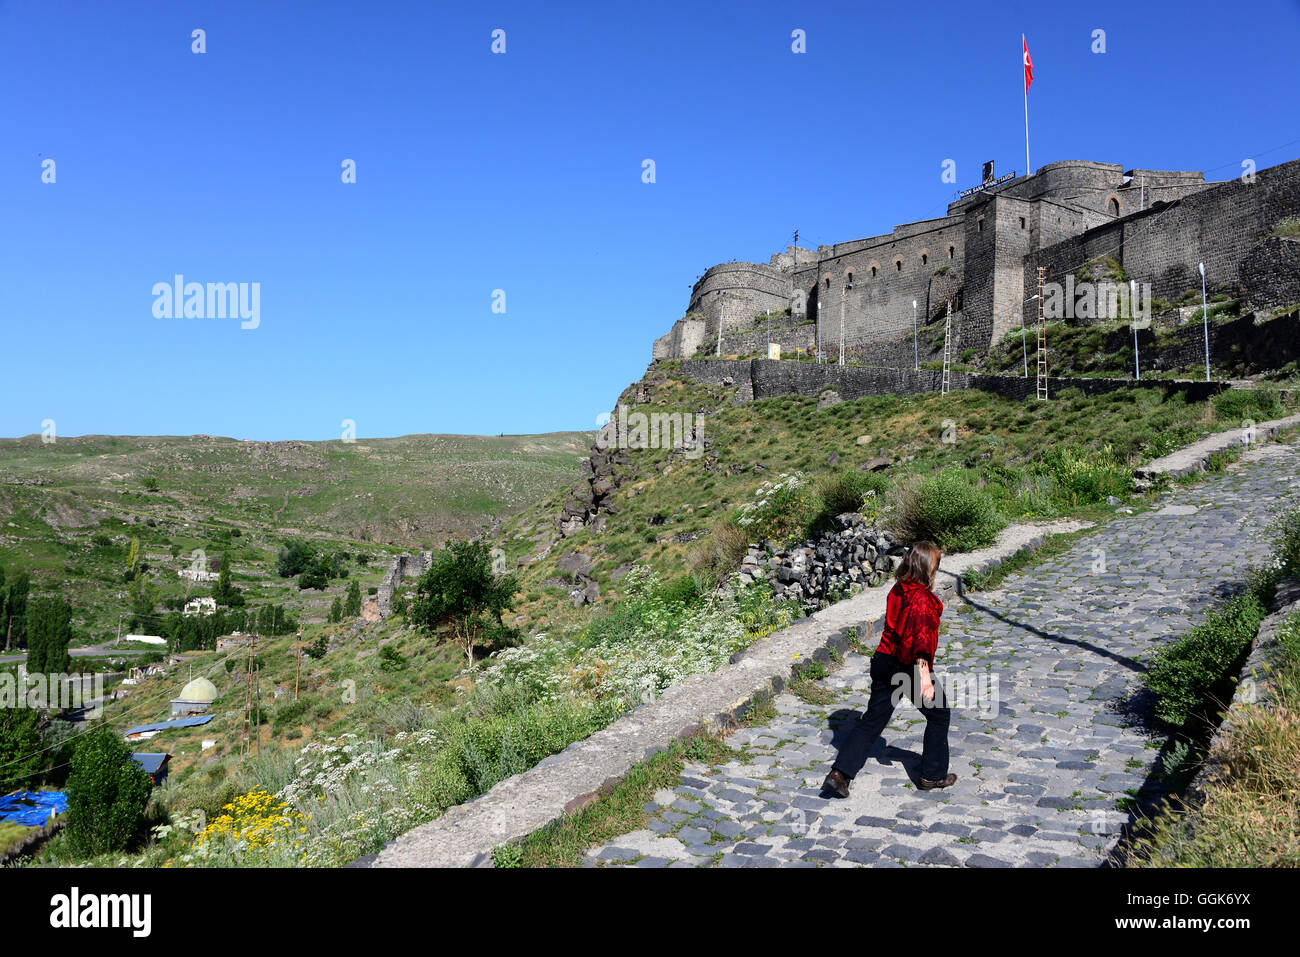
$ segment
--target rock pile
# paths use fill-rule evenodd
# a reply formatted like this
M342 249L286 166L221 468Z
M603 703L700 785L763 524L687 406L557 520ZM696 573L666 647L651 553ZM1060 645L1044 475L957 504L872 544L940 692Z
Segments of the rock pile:
M835 516L835 528L814 541L776 552L768 541L751 545L742 563L739 577L743 584L762 578L770 582L776 597L799 600L807 610L817 609L825 602L860 592L866 587L882 584L897 566L900 557L906 553L907 547L894 539L889 532L867 525L860 514L850 512Z

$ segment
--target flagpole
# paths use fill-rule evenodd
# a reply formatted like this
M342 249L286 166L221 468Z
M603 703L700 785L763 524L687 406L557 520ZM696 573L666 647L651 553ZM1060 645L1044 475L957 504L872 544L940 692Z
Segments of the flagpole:
M1025 36L1022 32L1022 84L1024 95L1025 130L1026 146L1026 155L1025 176L1031 175L1029 151L1029 136L1027 102L1027 85L1024 74L1025 66L1024 60L1025 56L1024 51L1027 47Z

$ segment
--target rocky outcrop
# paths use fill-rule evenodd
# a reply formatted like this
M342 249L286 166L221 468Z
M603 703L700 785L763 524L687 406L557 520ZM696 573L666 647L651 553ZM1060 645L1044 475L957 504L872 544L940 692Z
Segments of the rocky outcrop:
M594 449L580 467L582 475L581 480L572 490L555 521L560 536L565 537L589 525L603 526L603 515L616 513L616 508L610 498L620 483L619 467L627 465L628 460L626 451L617 449L604 450Z
M798 600L807 610L815 610L825 604L884 582L908 549L887 532L866 524L861 515L849 512L835 517L835 528L813 541L780 551L773 551L768 543L752 544L742 563L739 580L744 584L760 579L769 581L776 597Z

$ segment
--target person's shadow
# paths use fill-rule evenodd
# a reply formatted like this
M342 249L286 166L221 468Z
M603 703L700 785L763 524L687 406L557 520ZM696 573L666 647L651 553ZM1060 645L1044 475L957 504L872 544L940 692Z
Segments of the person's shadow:
M867 751L867 765L874 763L888 767L897 767L903 771L914 786L919 788L921 757L917 752L888 745L885 733L882 733ZM831 745L838 754L861 715L861 711L846 708L833 711L828 717L828 725L832 732ZM820 791L822 796L826 796L827 791Z

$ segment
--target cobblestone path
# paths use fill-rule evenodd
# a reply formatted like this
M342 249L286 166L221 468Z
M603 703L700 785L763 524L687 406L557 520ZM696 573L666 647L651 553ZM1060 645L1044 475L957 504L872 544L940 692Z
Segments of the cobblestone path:
M1158 793L1157 755L1164 738L1143 721L1138 679L1144 662L1163 643L1181 634L1234 591L1248 566L1265 560L1268 522L1282 498L1295 502L1300 450L1294 442L1255 449L1225 471L1167 492L1152 510L1116 519L1076 540L1069 551L1006 578L1000 588L947 603L936 671L997 693L996 706L984 697L952 712L951 767L960 780L946 791L922 792L916 789L924 719L904 700L845 799L820 797L820 786L844 734L868 702L868 655L852 654L820 684L837 696L831 704L814 705L788 693L775 698L777 716L767 724L739 729L726 740L747 759L716 766L688 763L677 789L660 791L647 806L649 826L588 852L590 866L1100 866L1114 847L1134 795Z

